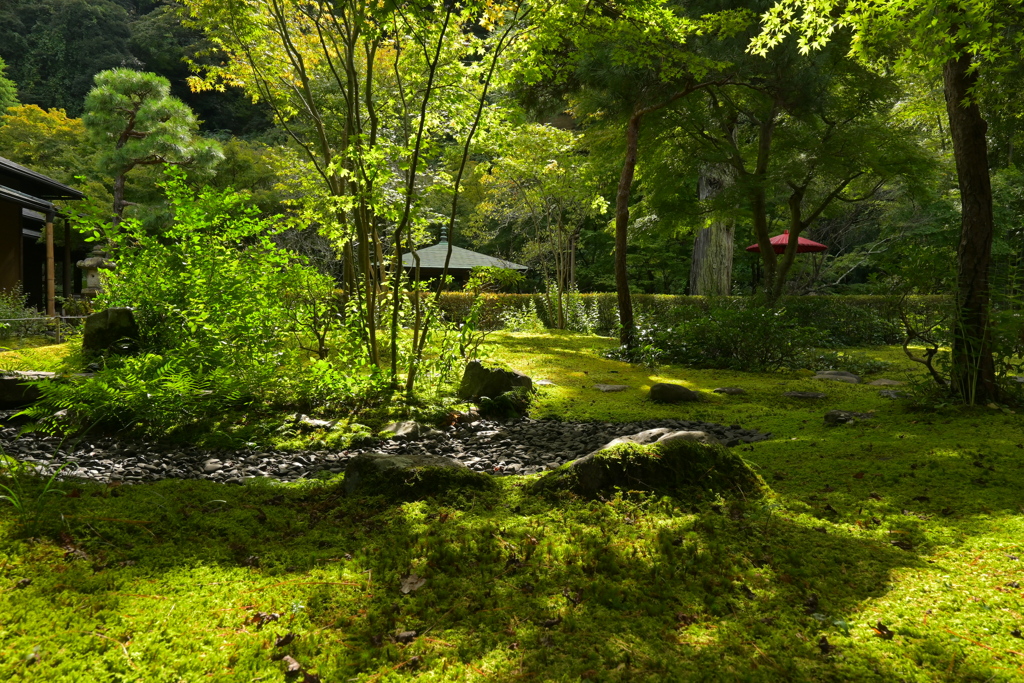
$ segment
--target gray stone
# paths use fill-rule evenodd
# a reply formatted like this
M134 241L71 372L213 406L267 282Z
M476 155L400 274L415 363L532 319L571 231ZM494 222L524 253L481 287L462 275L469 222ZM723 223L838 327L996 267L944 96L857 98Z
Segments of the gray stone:
M364 494L384 494L396 498L418 497L435 494L448 489L463 486L485 488L494 486L493 480L486 475L475 473L458 460L425 453L415 454L363 453L351 459L345 470L344 486L347 495Z
M82 341L83 351L95 353L122 353L135 347L139 338L139 329L132 310L128 308L109 308L92 314L86 318Z
M823 399L828 398L826 394L818 392L794 391L784 392L782 396L791 398L804 399Z
M700 394L680 385L665 383L657 383L651 387L649 395L650 400L660 403L673 403L700 401Z
M902 392L894 390L880 390L878 395L885 398L894 399L898 399L905 398L909 396L906 392Z
M531 378L521 372L499 368L487 368L478 360L471 360L466 366L458 392L459 399L467 400L478 399L484 397L495 398L518 387L522 387L532 391L533 385Z
M618 437L610 441L599 450L604 450L623 443L632 443L644 445L656 442L662 437L672 432L672 428L656 428L643 431L630 435Z
M874 416L870 414L838 410L832 410L825 414L824 419L825 426L851 425L864 420L870 419Z
M860 383L860 377L852 373L844 371L838 371L831 370L827 371L820 371L815 375L814 379L818 380L837 381L854 384Z
M729 395L742 395L747 394L747 390L737 387L721 387L713 390L714 393Z
M887 386L891 387L896 386L902 386L906 383L903 382L889 379L881 378L882 379L877 379L869 383L869 386Z
M545 379L535 380L534 383L537 386L558 386L553 381Z
M719 445L721 441L707 432L703 431L675 431L664 435L658 439L657 443L667 443L681 441L685 441L701 443L712 445Z
M395 439L405 439L416 438L427 431L427 428L415 421L406 421L402 422L391 423L385 426L382 431L393 433Z
M40 392L38 388L24 383L41 380L51 380L55 377L55 373L49 372L27 371L12 371L0 376L0 409L15 408L31 404L40 398Z
M593 388L599 391L607 393L610 392L619 392L627 390L629 387L625 385L594 384Z
M319 429L331 430L335 426L335 422L331 421L313 418L306 415L300 415L297 421L297 426L305 431L311 431Z
M1020 383L1024 383L1024 376L1013 376L1012 379L1017 382Z

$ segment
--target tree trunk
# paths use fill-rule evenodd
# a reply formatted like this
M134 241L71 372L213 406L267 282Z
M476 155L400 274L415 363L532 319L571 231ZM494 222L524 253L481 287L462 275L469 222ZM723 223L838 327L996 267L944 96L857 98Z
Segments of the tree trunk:
M961 200L961 235L958 248L957 315L953 331L952 362L952 387L968 404L992 402L998 398L989 315L990 291L989 275L993 234L992 196L987 156L986 124L976 103L966 101L978 79L978 71L968 72L972 62L968 55L946 61L944 68L944 90Z
M634 348L636 343L634 317L628 281L627 262L626 258L628 241L629 203L632 183L636 166L639 134L643 113L634 113L629 120L626 131L626 152L616 196L615 233L615 271L620 324L620 345L628 349Z
M732 290L732 273L735 225L733 221L715 220L710 227L698 230L695 237L690 275L690 294L702 296L729 296ZM711 199L727 185L727 178L718 177L712 173L702 173L698 185L699 200Z

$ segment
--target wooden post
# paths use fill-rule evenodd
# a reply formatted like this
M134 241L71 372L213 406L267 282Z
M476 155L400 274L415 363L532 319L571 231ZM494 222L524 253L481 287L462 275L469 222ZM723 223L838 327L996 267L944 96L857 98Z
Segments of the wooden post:
M73 269L71 249L72 247L72 239L70 223L70 219L66 216L63 221L64 225L63 271L63 294L65 301L70 300L74 293Z
M47 315L52 317L56 315L55 308L55 273L54 250L54 210L52 209L46 214L46 299Z

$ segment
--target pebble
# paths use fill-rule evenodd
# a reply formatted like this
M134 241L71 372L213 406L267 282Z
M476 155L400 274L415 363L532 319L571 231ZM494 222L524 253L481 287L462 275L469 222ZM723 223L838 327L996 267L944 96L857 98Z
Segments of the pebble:
M38 467L39 473L48 475L58 466L68 463L60 477L109 482L150 482L168 478L203 479L238 485L248 478L266 477L284 481L341 473L349 459L362 452L406 453L435 452L457 459L471 469L500 476L511 474L531 474L556 468L605 446L611 440L649 430L706 431L727 446L754 443L768 439L772 435L741 427L677 419L656 419L626 423L570 422L524 418L513 422L479 420L438 430L423 430L421 437L410 439L387 439L375 445L338 451L320 450L295 452L257 450L215 451L195 447L163 446L102 437L62 444L59 437L29 434L19 436L17 427L0 426L0 451ZM13 412L0 412L1 426Z

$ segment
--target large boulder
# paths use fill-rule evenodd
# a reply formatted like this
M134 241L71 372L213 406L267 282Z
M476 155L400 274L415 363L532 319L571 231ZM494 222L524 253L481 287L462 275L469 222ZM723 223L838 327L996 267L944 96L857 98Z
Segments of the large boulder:
M466 366L458 392L459 399L468 400L477 400L483 397L495 398L507 392L520 387L532 392L533 386L531 378L521 372L499 368L487 368L478 360L471 360Z
M397 500L408 500L428 497L455 488L487 489L495 486L494 480L486 474L475 472L456 460L432 454L403 454L363 453L349 460L345 472L344 487L347 495L385 495Z
M691 402L700 400L700 394L680 385L668 383L657 383L652 386L650 390L649 397L651 401L659 403L667 403L671 404L683 402Z
M86 318L83 335L82 346L84 351L95 353L123 353L134 349L139 339L139 329L132 310L128 308L109 308L92 314Z
M16 408L28 405L39 399L41 394L38 388L25 383L40 380L54 380L55 374L51 372L23 371L13 371L0 376L0 409Z
M531 491L538 493L569 492L589 498L613 494L616 489L647 491L695 500L709 500L720 494L724 496L734 495L748 498L761 495L768 487L741 457L720 445L685 439L673 439L649 445L626 443L585 456L544 475L533 484Z

